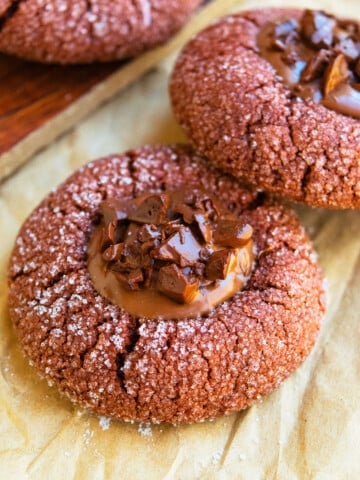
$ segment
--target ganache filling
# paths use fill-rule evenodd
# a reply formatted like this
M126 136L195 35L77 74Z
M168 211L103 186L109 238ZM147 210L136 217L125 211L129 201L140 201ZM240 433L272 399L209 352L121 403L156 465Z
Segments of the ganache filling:
M100 221L95 227L90 239L88 249L88 268L94 285L98 292L133 315L150 318L181 318L206 313L220 303L230 298L245 286L254 264L253 228L220 206L212 196L199 187L184 188L178 190L144 194L130 201L111 197L100 204Z
M310 99L316 103L320 103L332 110L356 118L360 118L360 23L355 21L338 19L333 16L321 11L306 10L299 20L293 18L279 19L266 23L259 33L257 40L261 56L273 65L277 72L291 89L293 94L304 99Z

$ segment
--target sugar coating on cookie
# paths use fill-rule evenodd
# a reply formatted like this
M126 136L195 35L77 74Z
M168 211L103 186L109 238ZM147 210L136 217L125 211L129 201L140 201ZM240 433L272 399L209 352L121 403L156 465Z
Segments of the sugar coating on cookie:
M0 51L30 60L52 63L86 63L96 61L107 61L131 58L143 51L163 43L181 27L195 8L201 4L201 0L135 0L137 1L121 0L115 2L107 0L76 1L62 0L47 1L43 0L0 1Z
M313 347L324 310L322 279L314 252L303 229L292 211L240 186L233 178L211 167L187 146L150 146L95 161L82 168L46 197L25 222L20 231L11 257L8 274L10 314L21 345L32 363L45 378L75 402L101 415L126 420L178 423L200 421L246 408L273 390L298 367ZM218 202L251 227L256 251L255 264L244 288L203 315L165 319L134 316L98 293L91 279L87 264L89 241L99 222L101 205L104 200L111 198L130 200L145 194L174 190L195 185L215 194Z
M252 186L288 199L317 207L334 208L360 208L360 58L359 46L360 28L358 22L338 19L322 12L282 9L261 9L226 17L199 34L184 48L177 61L171 80L170 89L175 115L197 149L219 167ZM270 43L260 42L270 33Z

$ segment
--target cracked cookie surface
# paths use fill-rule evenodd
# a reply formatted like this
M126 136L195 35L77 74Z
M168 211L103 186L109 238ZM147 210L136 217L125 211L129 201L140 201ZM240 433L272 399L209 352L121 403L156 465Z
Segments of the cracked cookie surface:
M126 420L179 423L197 421L243 409L273 390L301 363L314 345L324 309L322 277L307 236L292 211L238 185L237 181L213 168L187 146L149 147L95 161L80 169L48 196L32 213L21 228L11 257L8 274L10 314L23 349L39 372L72 400L100 414ZM216 192L217 199L236 215L241 215L254 229L257 257L255 268L245 288L207 314L190 318L163 320L134 317L101 296L94 288L87 267L87 247L90 236L99 217L99 205L105 198L117 197L127 200L147 192L158 192L183 186L200 185L212 192Z
M55 0L51 1L39 0L5 0L0 2L0 51L30 60L53 63L86 63L96 61L107 61L131 58L143 51L163 43L183 25L193 10L201 4L201 0L170 1L158 0L122 0L115 2L107 0Z
M294 96L278 75L273 66L260 56L257 39L260 30L269 20L277 18L301 18L302 10L263 9L258 11L251 11L225 18L203 31L186 46L178 58L171 80L170 89L175 114L181 125L197 149L220 168L252 186L288 199L317 207L334 208L360 208L360 120L333 111L320 104Z

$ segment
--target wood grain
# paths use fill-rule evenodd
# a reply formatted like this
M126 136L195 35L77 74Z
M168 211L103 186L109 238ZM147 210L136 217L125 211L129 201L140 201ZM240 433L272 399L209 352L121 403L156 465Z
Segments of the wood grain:
M34 130L42 126L88 91L95 85L102 81L122 65L120 62L116 63L79 66L67 66L43 65L24 61L0 54L0 155L6 152Z

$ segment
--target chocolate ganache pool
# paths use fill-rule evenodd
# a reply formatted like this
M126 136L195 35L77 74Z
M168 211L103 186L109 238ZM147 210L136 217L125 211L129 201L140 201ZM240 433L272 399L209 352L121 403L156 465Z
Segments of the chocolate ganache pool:
M252 227L219 206L215 200L202 189L192 187L173 191L145 194L135 199L125 201L114 198L108 199L101 204L101 220L92 233L88 249L88 268L95 287L101 294L133 315L150 318L183 318L205 313L220 303L231 297L244 287L253 267L254 261Z
M271 63L295 95L304 98L308 98L337 112L360 119L360 24L356 21L339 19L322 11L306 10L299 20L292 18L283 18L266 23L259 33L257 41L261 56Z

